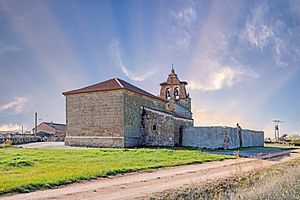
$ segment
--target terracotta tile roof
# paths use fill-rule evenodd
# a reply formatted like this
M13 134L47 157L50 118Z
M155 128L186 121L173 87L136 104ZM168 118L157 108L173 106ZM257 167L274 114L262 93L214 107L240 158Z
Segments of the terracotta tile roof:
M42 124L46 124L46 125L51 127L58 131L66 131L66 124L55 123L51 122L43 122L38 125L39 126ZM35 129L36 128L31 129L34 131Z
M56 130L65 131L66 129L66 125L64 124L55 123L51 122L50 123L48 122L43 122L44 124L48 124L47 125L52 127Z
M82 93L96 92L101 91L105 91L121 89L125 89L142 95L157 99L164 101L166 101L166 100L152 94L133 85L121 79L117 78L114 78L103 82L92 85L79 89L68 91L63 93L63 95L77 94Z

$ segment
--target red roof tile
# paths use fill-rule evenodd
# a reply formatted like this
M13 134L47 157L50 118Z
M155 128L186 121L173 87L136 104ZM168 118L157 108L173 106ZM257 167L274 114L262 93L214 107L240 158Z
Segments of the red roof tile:
M65 131L66 129L66 125L64 124L55 123L51 122L50 123L48 122L42 122L45 124L52 127L56 130Z
M117 78L114 78L103 82L92 85L79 89L68 91L63 93L63 95L77 94L82 93L96 92L101 91L105 91L121 89L125 89L142 95L157 99L164 101L166 101L166 100L152 94L133 85L121 79Z

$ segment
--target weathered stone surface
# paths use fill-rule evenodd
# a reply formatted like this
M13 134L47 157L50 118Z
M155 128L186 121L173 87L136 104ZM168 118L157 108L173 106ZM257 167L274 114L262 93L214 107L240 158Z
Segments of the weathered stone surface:
M124 137L124 94L123 90L113 90L111 91L106 91L87 93L75 94L66 96L66 112L67 132L67 136L65 140L66 144L88 144L88 139L84 139L77 136L94 137ZM91 143L96 143L91 140ZM87 146L91 146L91 144Z
M237 128L216 126L214 127L189 127L184 130L183 139L183 146L189 146L194 147L214 149L221 148L227 148L231 149L240 147L240 140ZM244 129L246 130L242 130L242 139L243 143L242 147L259 146L264 146L264 135L263 131L254 131Z
M140 145L141 135L140 131L141 117L140 107L145 105L154 108L165 109L165 102L161 100L148 97L126 90L115 90L111 91L106 91L69 95L66 97L67 105L67 136L64 142L68 145L85 146L111 147L115 146L115 142L117 147L131 147ZM122 137L122 144L116 137ZM97 137L97 139L92 139L93 137ZM98 141L97 145L95 141Z
M120 79L113 79L81 89L64 93L66 97L66 110L67 136L65 140L66 145L81 146L106 147L134 147L143 145L148 146L169 146L180 145L207 148L238 148L242 142L242 146L259 146L263 145L263 132L256 132L247 130L243 130L241 142L237 128L213 127L193 127L193 122L191 110L191 100L187 92L185 87L187 83L179 80L173 69L167 81L161 84L160 98L138 88ZM94 89L101 86L100 90Z
M173 111L178 115L182 117L192 119L191 104L191 97L190 99L188 92L187 94L186 88L187 82L183 81L180 81L175 72L173 68L171 72L168 76L167 81L160 84L161 88L160 93L160 97L169 101L167 105L168 109Z
M123 148L124 146L124 138L122 137L99 137L89 136L91 137L85 136L69 136L71 137L67 137L66 136L65 145L72 146L78 146L97 147L102 147L119 148Z
M181 145L180 138L180 134L183 134L183 129L190 126L193 126L193 120L175 117L170 113L168 113L144 107L143 109L144 117L145 115L143 128L144 136L144 145L149 146L168 146Z
M17 134L1 134L0 137L0 145L1 143L10 144L22 144L26 143L37 142L42 141L42 138L34 135L32 134L19 134L15 133Z
M127 90L124 94L124 113L125 145L126 147L130 147L142 145L142 135L140 130L141 124L142 119L141 118L142 114L141 109L142 106L145 106L158 109L165 110L165 102L160 100L151 98L144 96L128 91Z
M243 146L243 147L258 146L264 146L264 135L263 131L256 131L244 129L242 130Z
M183 117L186 118L192 119L192 113L189 107L189 110L188 107L190 106L183 103L189 100L186 100L182 99L177 101L172 101L172 103L174 107L174 112L178 115Z

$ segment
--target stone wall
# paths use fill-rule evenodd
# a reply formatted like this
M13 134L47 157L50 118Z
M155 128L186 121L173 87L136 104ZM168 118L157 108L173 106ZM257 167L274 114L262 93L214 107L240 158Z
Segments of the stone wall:
M141 124L142 118L141 120L142 112L141 107L146 106L150 108L154 108L158 109L165 110L165 102L161 100L152 98L128 91L124 91L124 113L125 135L125 146L127 147L131 147L143 145L142 139L142 135L140 130L141 126Z
M256 131L244 129L242 130L243 146L243 147L256 146L264 146L264 135L262 131Z
M1 134L0 137L0 144L17 144L21 144L34 142L38 142L42 141L42 138L39 137L32 134Z
M185 118L192 119L192 114L190 110L189 111L188 107L185 106L180 103L179 103L175 100L173 100L174 112L180 116Z
M78 146L112 147L124 147L124 90L114 90L110 91L106 91L86 93L66 95L66 119L67 131L65 141L65 145Z
M180 144L180 129L182 130L181 134L183 134L183 129L189 126L193 126L193 120L174 117L171 113L164 112L144 107L143 110L144 120L144 124L142 132L144 133L144 145L149 146L172 146Z
M66 145L75 146L96 147L115 148L125 147L124 146L124 137L106 137L88 136L72 136L70 137L66 137L65 142Z
M216 126L214 127L189 127L184 129L183 140L183 146L187 146L200 148L219 149L217 148L231 149L240 147L240 140L237 128ZM243 147L258 146L263 146L264 136L263 131L242 130L242 137Z
M183 139L184 129L188 127L193 127L194 123L193 119L187 119L174 117L174 119L173 119L175 124L174 125L175 129L174 136L174 145L183 146ZM181 130L181 134L180 132Z

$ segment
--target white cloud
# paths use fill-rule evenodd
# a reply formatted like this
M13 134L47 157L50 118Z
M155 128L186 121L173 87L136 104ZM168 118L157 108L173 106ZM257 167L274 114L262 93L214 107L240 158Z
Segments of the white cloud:
M194 4L193 2L189 2L181 9L177 11L171 11L171 13L172 17L176 20L177 24L183 26L189 26L197 19L197 15L196 11L193 6L194 6Z
M121 65L121 68L124 74L130 79L136 81L142 81L148 78L157 72L159 70L155 70L147 71L142 74L138 74L133 72L129 70L123 65Z
M268 27L265 25L258 26L254 24L247 24L246 26L245 35L248 40L250 44L259 48L262 49L267 45L268 39L273 38L274 36L274 32L273 34L272 28Z
M253 46L258 48L262 50L263 48L267 46L269 40L274 38L275 36L273 30L273 28L264 20L267 10L267 6L263 4L256 8L252 13L252 18L246 24L244 35L245 39Z
M173 42L174 42L173 44L169 46L170 50L175 49L182 49L180 50L184 49L188 48L188 47L190 44L191 36L189 32L185 30L182 31L175 34L174 35L175 38ZM172 46L173 45L175 46Z
M248 79L256 79L260 76L258 74L251 70L240 67L222 66L218 63L209 61L211 62L206 62L206 66L209 68L214 69L207 73L206 78L201 79L201 82L198 78L198 80L193 79L189 81L189 85L188 87L193 90L209 91L213 91L218 90L225 88L229 88Z
M299 48L297 43L299 36L299 29L296 27L287 25L282 19L282 13L273 13L268 4L261 4L252 11L251 16L246 23L245 28L243 32L243 39L247 42L253 47L258 49L262 51L270 49L272 50L274 57L274 61L278 67L279 66L284 67L289 65L292 60L299 60L299 54L296 53Z
M192 62L192 68L189 77L189 88L194 90L207 91L214 91L233 87L241 84L248 80L256 79L260 76L256 72L243 65L239 60L240 53L235 51L236 46L231 44L236 44L238 38L240 37L237 25L235 22L237 18L240 18L240 11L227 12L232 9L231 6L214 3L211 7L210 15L207 19L207 22L203 24L198 41L198 49L196 49L194 58ZM242 4L237 6L242 8Z
M191 36L193 28L194 22L196 21L197 17L197 12L195 8L195 3L192 1L187 1L184 5L184 6L177 10L172 10L170 11L170 15L171 25L169 29L170 33L169 37L170 41L169 49L171 50L178 49L180 50L185 49L189 47L192 36Z
M28 98L23 96L24 97L15 97L14 100L8 103L1 105L0 106L0 112L6 110L11 109L15 110L16 113L18 113L22 112L25 105L28 100Z
M22 130L22 125L16 124L2 124L4 125L0 125L0 131L18 131Z
M158 69L148 70L144 72L137 73L130 70L124 65L120 55L120 51L119 44L117 40L114 40L109 46L109 52L113 57L119 65L119 66L124 74L130 79L134 81L142 81L147 79L154 74L158 72Z
M274 44L275 56L275 61L278 66L282 66L284 67L288 65L289 64L282 59L282 58L285 53L286 49L286 44L282 39L278 38L274 38L275 46Z
M19 47L15 45L10 45L2 43L0 43L0 54L6 52L10 52L21 51L23 50Z

